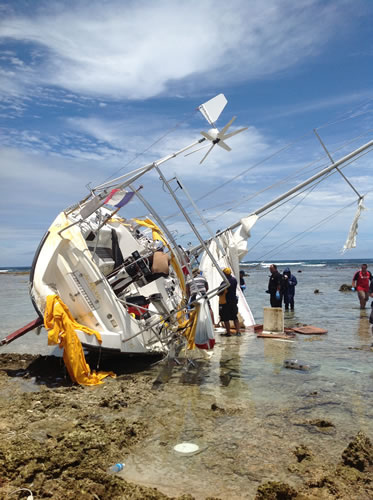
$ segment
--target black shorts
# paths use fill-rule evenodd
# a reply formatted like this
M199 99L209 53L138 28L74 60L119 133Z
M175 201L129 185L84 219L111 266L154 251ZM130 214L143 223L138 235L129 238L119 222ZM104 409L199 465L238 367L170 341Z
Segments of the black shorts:
M233 302L235 303L227 303L222 305L219 309L220 317L222 321L227 321L234 320L232 321L239 319L237 318L238 310L237 303Z

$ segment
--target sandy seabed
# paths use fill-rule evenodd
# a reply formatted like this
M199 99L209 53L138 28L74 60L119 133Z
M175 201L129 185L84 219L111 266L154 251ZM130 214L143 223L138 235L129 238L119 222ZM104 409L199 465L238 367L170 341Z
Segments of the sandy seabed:
M149 487L149 479L144 477L143 484L134 484L117 475L111 475L106 472L108 466L117 462L119 457L125 458L153 432L156 421L129 409L142 408L149 404L161 407L165 405L162 391L154 390L154 377L145 372L131 373L131 365L126 365L126 374L117 370L117 379L106 379L103 385L92 387L83 387L72 384L67 377L62 359L51 356L37 356L14 354L1 354L0 362L0 497L4 499L27 498L30 492L19 488L27 488L32 491L35 500L43 498L85 500L148 499L194 499L193 495L184 493L170 498L158 488ZM332 463L301 443L295 447L287 462L289 481L264 481L253 489L252 485L236 494L234 498L277 499L373 499L373 447L369 439L361 432L350 442L346 442L344 450ZM229 420L229 409L211 405L208 410L211 420L224 414ZM245 456L237 455L235 459L236 473L243 476L247 466ZM332 426L328 421L320 420L309 423L319 432L329 432ZM223 493L221 497L203 496L198 498L232 498Z

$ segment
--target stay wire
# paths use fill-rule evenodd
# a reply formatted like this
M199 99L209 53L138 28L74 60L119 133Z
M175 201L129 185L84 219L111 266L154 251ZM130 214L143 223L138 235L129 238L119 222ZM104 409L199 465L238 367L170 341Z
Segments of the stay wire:
M289 143L262 160L261 160L252 166L244 170L232 178L223 183L196 200L197 202L215 192L219 189L225 186L229 183L233 181L242 176L263 163L293 146L299 142L308 135L312 135L313 131L309 131L304 134L293 141L294 142ZM344 116L334 121L323 124L316 128L316 130L327 127L352 118L351 114L354 111L352 110L348 112L351 116ZM367 103L373 101L373 99L369 99ZM340 148L339 148L333 152L337 152Z
M356 113L358 109L364 106L366 106L373 102L373 98L370 98L365 102L361 104L357 107L352 109L341 116L342 117L333 121L327 122L323 124L318 127L316 127L316 131L338 123L349 120L349 119L353 119L364 114L371 112L371 110L369 110L363 111L358 114L354 114L352 113Z
M331 214L314 225L295 236L277 246L273 248L268 252L262 255L258 260L263 261L262 259L280 248L285 245L291 242L296 241L300 239L307 233L314 229L319 227L330 220L336 217L339 213L348 208L356 203L356 200L354 200L332 214ZM365 196L373 191L373 190L369 190L363 195Z
M313 189L324 181L324 180L337 173L337 171L335 170L328 173L323 177L315 181L314 183L295 193L291 196L265 212L258 218L261 218L276 210L287 203L288 203L305 192ZM361 153L359 156L352 159L348 162L339 168L342 170L351 164L356 161L370 152L370 150ZM188 236L192 232L188 232L181 235L180 237ZM210 222L215 219L211 219L207 221ZM198 223L196 225L198 228ZM304 197L301 201L303 201Z
M330 220L334 219L339 213L356 203L356 199L354 201L346 205L332 214L331 214L320 221L309 228L303 231L297 235L289 239L262 255L258 260L263 263L263 258L271 254L282 247L289 244L289 243L297 241L303 237L307 233L319 227L324 224Z
M265 233L263 237L258 240L250 249L248 249L247 253L251 252L255 247L259 244L276 228L302 203L305 199L317 186L317 184L313 185L312 185L311 189L308 189L308 193L307 191L304 196L292 207L290 209L282 218Z
M297 170L292 174L253 194L249 196L244 198L228 209L212 218L207 222L210 222L221 217L227 213L233 210L242 204L253 199L263 193L263 192L271 190L272 188L280 186L300 173L306 171L310 167L323 159L323 157L320 157L303 167ZM368 133L373 130L371 129L344 143L338 148L331 153L334 154L345 147ZM329 163L324 163L317 167L313 168L310 172L312 172L320 168L320 167L325 168ZM211 208L216 208L223 205L217 205ZM203 209L202 211L206 211L209 209ZM226 202L224 205L228 204Z
M192 112L188 114L186 119L180 121L174 126L169 129L161 136L141 152L138 153L122 167L114 172L108 177L103 181L102 180L101 184L108 182L112 178L117 176L132 163L147 152L166 137L185 123L187 123L198 110L198 108Z
M218 185L217 187L204 194L195 200L197 203L202 200L214 193L223 187L224 187L238 178L242 176L282 152L294 145L306 136L311 134L311 132L308 132L302 136L298 139L286 145L273 153L267 157L257 162L241 172L235 176L229 179L223 183ZM180 213L176 212L166 217L166 219L170 219L176 217ZM190 206L190 204L187 204L186 208Z
M292 142L286 145L273 153L267 157L246 169L242 171L238 174L232 178L221 184L212 190L206 193L200 197L195 200L198 202L214 193L221 188L224 187L238 178L242 176L258 166L284 151L288 149L296 144L305 137L312 134L314 131L309 131L304 134ZM340 118L333 121L327 122L315 128L317 130L354 118L356 116L351 116L352 113L354 113L354 109L359 109L363 105L359 105L357 108L353 108ZM354 139L344 143L341 147L336 149L333 153L334 153L341 149L346 145L367 133L366 131L365 133L358 136ZM170 219L180 214L174 213L166 217L166 219ZM363 104L366 105L373 101L373 97ZM246 199L241 202L247 201ZM319 160L316 160L314 163Z

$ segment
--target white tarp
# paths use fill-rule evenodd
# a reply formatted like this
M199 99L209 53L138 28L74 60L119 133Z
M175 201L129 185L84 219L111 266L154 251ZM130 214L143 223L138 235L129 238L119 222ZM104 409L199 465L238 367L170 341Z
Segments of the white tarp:
M239 263L247 252L247 240L250 236L250 230L257 220L257 216L254 215L241 219L241 224L234 234L229 230L216 238L219 242L219 246L213 239L209 245L209 250L218 263L220 268L231 267L233 276L238 280L237 294L238 296L238 309L246 327L252 326L255 322L249 306L239 285L239 274L240 268ZM209 285L209 289L217 288L223 280L210 258L205 252L201 258L200 268ZM219 301L218 296L214 296L210 301L214 316L216 324L219 319Z
M358 221L360 217L362 210L365 210L365 206L363 205L364 197L361 197L358 203L358 207L353 221L351 225L349 233L346 241L341 251L342 255L346 250L357 247L356 246L356 239L358 231Z

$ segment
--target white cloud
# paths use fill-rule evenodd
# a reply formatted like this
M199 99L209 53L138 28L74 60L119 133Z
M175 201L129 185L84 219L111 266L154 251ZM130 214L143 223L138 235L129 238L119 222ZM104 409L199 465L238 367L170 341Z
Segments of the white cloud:
M111 2L79 1L67 7L58 3L46 3L30 17L12 16L4 17L0 27L2 37L6 40L18 40L33 44L32 60L26 64L19 53L13 57L12 70L24 85L24 90L34 82L58 86L79 93L115 98L142 99L168 92L178 95L184 91L193 91L196 80L198 90L209 87L218 80L220 85L253 79L281 71L319 52L327 40L340 30L354 13L346 0L337 5L327 4L319 0L303 0L295 3L291 0L260 0L204 1L174 2L169 0L129 2L115 0ZM4 75L3 91L12 91L10 75Z

